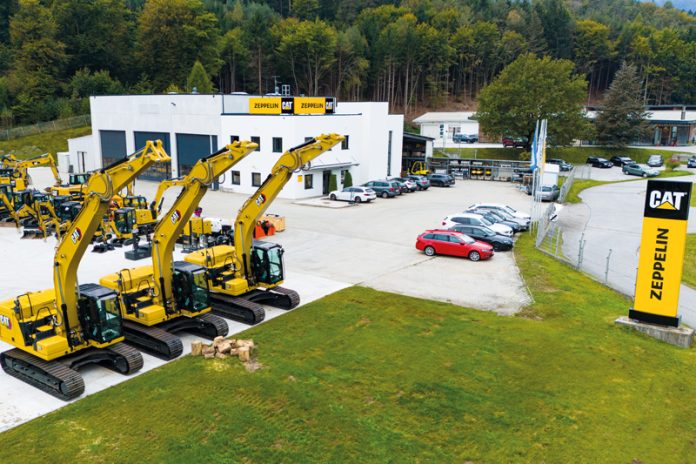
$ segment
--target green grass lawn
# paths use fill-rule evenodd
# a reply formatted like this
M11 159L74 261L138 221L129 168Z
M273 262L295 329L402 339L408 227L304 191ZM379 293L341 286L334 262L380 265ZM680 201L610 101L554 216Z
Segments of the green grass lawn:
M677 152L666 150L654 149L626 148L622 149L603 147L560 147L560 148L547 148L547 158L561 158L571 163L578 164L584 164L588 156L597 156L609 158L615 155L628 156L640 163L646 163L650 154L660 154L667 159ZM475 148L449 148L445 150L450 153L458 154L463 158L474 158L474 156L479 159L499 159L518 160L519 156L525 150L517 148Z
M692 187L692 192L690 198L690 206L696 206L696 184L693 184Z
M14 154L19 158L28 158L45 153L55 153L68 150L67 139L87 135L91 133L91 127L87 126L85 127L77 128L43 133L0 142L0 152L4 152L4 154Z
M0 435L0 461L4 464L34 462L139 462L158 463L279 462L475 462L532 462L683 463L696 459L695 351L679 349L613 326L614 318L627 313L631 301L535 250L528 234L518 242L516 258L536 301L518 317L499 317L494 314L357 287L346 289L247 331L242 337L252 337L260 346L258 360L264 368L249 373L235 360L208 360L186 357L6 432Z
M588 179L575 179L566 198L566 203L579 203L582 201L579 195L583 190L600 185L610 184L612 183L642 180L641 178L631 178L619 181L603 181ZM692 175L692 172L680 170L676 170L672 171L662 171L657 178L666 178L688 176ZM692 206L695 198L692 195ZM563 179L562 177L559 182Z

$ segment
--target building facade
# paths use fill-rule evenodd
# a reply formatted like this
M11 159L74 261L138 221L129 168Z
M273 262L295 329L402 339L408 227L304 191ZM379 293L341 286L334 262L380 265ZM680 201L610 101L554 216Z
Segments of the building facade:
M473 119L474 112L427 112L412 121L420 126L420 135L434 139L434 143L436 147L448 146L453 144L453 136L456 134L475 135L479 135L479 122Z
M326 133L338 133L347 137L345 141L319 157L303 170L293 174L293 178L280 193L280 197L294 199L313 197L328 193L331 176L336 176L337 186L341 187L346 173L350 172L354 185L374 179L399 175L401 166L403 115L388 115L388 104L380 102L337 103L331 98L278 97L274 96L173 94L159 95L100 96L90 98L92 135L71 141L69 153L61 158L61 169L77 171L103 167L142 148L148 139L161 139L172 163L151 167L141 178L154 181L186 175L197 161L233 140L250 140L260 144L258 152L250 155L219 179L217 186L222 190L247 194L253 193L266 177L282 153L314 136Z

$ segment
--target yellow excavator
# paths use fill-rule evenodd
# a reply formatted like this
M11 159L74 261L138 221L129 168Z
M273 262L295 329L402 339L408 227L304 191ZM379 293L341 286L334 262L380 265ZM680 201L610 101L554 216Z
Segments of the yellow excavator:
M227 322L211 313L205 268L182 261L173 262L173 253L176 241L212 182L258 148L257 143L236 141L219 151L199 160L184 178L165 181L160 186L183 187L173 205L157 224L152 236L152 265L123 270L100 279L100 284L118 292L126 341L157 356L167 359L172 359L180 355L183 349L180 339L173 334L183 331L189 331L210 339L228 334Z
M274 165L270 174L253 195L247 199L237 214L233 229L234 246L220 245L196 251L185 256L185 260L190 263L205 267L208 271L211 304L215 313L231 319L239 320L248 324L255 324L263 320L265 313L261 303L286 309L291 309L297 306L300 300L297 292L280 286L284 279L283 258L283 248L277 244L261 241L254 241L253 233L259 219L291 178L294 173L323 153L344 140L343 136L336 134L319 136L285 152Z
M84 390L84 381L76 369L88 364L97 363L123 374L128 374L139 370L143 364L143 357L137 350L122 343L124 339L116 291L89 282L78 286L77 279L78 266L109 205L113 194L155 162L165 162L170 160L161 143L148 141L144 149L93 173L86 186L86 195L80 211L56 247L53 268L54 287L47 290L25 293L13 299L0 302L0 339L16 348L0 353L0 363L5 372L60 399L68 400L79 396Z

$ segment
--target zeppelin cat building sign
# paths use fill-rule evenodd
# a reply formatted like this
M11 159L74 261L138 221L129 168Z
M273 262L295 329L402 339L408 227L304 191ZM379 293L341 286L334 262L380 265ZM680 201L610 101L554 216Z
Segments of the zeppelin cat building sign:
M249 99L249 114L332 114L335 112L336 100L334 97L255 97Z
M644 216L635 294L634 307L629 313L630 318L649 323L673 326L678 326L679 321L677 313L685 250L690 198L692 183L688 182L648 181L644 210Z

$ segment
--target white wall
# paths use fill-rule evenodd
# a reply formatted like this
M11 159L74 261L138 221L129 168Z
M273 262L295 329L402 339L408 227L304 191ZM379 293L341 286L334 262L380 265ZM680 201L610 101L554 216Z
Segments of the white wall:
M474 134L478 135L479 131L479 123L476 121L464 121L460 122L442 122L445 126L447 140L452 140L453 129L457 128L459 133L470 135ZM420 124L420 135L426 136L434 138L436 143L441 140L439 128L440 122L431 123L429 122Z
M67 179L68 172L83 172L97 169L101 166L100 157L96 155L94 148L94 137L91 135L81 137L68 139L68 152L62 152L57 154L58 169L62 178ZM84 156L80 155L84 152Z
M261 137L261 151L252 154L233 168L241 174L240 185L233 185L231 172L227 173L221 185L222 189L242 193L253 193L257 187L252 187L252 172L259 172L263 181L281 154L272 152L272 137L282 137L284 150L303 143L305 138L331 132L349 136L349 149L343 150L340 145L323 154L312 163L313 189L304 189L304 183L297 180L297 172L279 195L286 198L303 198L322 195L322 165L337 175L339 186L341 169L350 169L354 185L400 173L403 135L403 115L388 115L388 103L338 103L335 115L260 115L238 114L222 114L222 98L218 95L144 95L140 96L111 96L91 98L92 130L90 157L98 168L101 164L100 130L126 130L127 153L135 152L133 131L169 132L173 177L177 176L177 160L176 133L217 135L219 148L229 143L232 135L239 136L241 140L250 140L252 136ZM392 131L391 163L388 162L389 131ZM347 163L350 167L329 166ZM229 105L234 98L228 98L224 104Z

